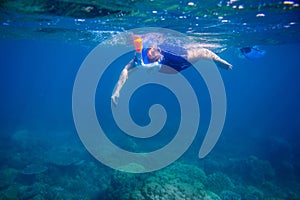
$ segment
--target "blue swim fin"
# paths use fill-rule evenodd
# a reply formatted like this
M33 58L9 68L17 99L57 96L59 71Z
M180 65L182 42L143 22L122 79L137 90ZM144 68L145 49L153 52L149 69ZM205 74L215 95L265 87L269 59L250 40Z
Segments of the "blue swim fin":
M265 56L266 52L257 48L258 47L243 47L245 48L241 48L240 51L243 56L251 60L255 60L261 58Z

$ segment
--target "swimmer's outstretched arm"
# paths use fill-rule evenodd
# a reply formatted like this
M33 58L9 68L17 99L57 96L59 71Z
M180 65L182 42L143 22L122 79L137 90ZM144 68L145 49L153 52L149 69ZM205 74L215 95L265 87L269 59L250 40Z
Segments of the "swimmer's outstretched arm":
M117 100L118 100L120 93L120 91L128 78L129 73L134 72L136 68L135 66L135 62L133 58L124 68L121 73L118 81L115 87L115 89L111 97L112 102L114 106L117 106L118 102Z
M158 63L160 62L155 62L148 64L144 64L144 63L141 59L141 63L136 63L136 57L130 61L124 68L122 71L118 81L115 87L115 89L111 97L112 103L115 105L113 106L117 106L118 102L117 100L118 100L120 93L120 91L128 78L128 75L134 71L139 68L148 70L149 71L153 71L153 72L157 71L161 68L161 64Z

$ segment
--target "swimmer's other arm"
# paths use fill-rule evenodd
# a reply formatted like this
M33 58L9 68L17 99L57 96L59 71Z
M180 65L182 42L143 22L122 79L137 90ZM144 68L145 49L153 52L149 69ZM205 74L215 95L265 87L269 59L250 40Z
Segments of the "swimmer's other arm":
M112 102L114 106L117 106L118 104L118 99L120 95L120 91L128 78L129 74L139 68L144 69L146 69L152 72L157 71L159 71L161 67L161 63L157 62L146 64L145 65L143 61L139 62L136 62L136 59L133 59L125 66L121 73L118 81L115 87L115 89L111 97Z
M118 98L119 98L120 91L128 78L128 73L135 69L135 59L132 59L124 68L121 73L118 81L115 87L115 89L111 97L112 102L114 106L117 106L118 102Z

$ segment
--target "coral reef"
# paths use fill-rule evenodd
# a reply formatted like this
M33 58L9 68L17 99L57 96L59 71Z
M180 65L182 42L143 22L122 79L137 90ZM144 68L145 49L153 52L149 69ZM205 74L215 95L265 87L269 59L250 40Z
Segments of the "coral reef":
M16 169L10 168L5 168L0 171L0 189L6 188L14 183L15 180L18 174L18 171Z
M133 163L120 167L118 171L104 166L80 149L80 144L76 143L71 144L69 139L65 138L59 143L47 142L38 138L32 139L36 135L26 130L20 130L11 135L9 148L0 146L0 151L5 155L5 160L0 167L0 199L18 199L23 200L32 199L36 200L51 199L96 199L113 200L117 199L124 200L163 200L167 199L186 200L194 200L198 199L211 200L245 200L284 199L294 200L299 199L299 184L292 187L283 187L274 180L275 173L270 163L253 156L239 159L235 158L226 159L221 156L210 158L205 161L192 164L184 159L178 161L163 169L149 173L139 174L122 172L122 170L143 171L143 166ZM103 153L113 157L116 152L103 151ZM102 147L96 147L101 151ZM26 149L27 145L32 147Z
M22 174L27 175L34 175L42 173L48 170L48 167L42 165L34 164L29 164L31 165L27 165L26 168L24 168L21 172Z
M249 156L248 158L244 159L237 159L231 160L231 161L225 170L226 172L234 177L238 177L242 179L250 184L256 185L260 185L267 181L269 181L273 179L275 175L275 171L274 170L269 162L265 160L261 160L254 156Z
M219 200L220 198L215 194L211 192L206 190L203 184L206 180L206 176L204 172L199 168L195 166L177 162L172 165L162 170L148 174L131 174L119 172L115 172L112 178L110 186L106 192L104 198L107 199L127 199L146 200L151 199L155 200L166 199L179 199L177 200L202 199Z
M82 160L82 152L70 145L61 145L63 146L54 147L45 152L42 159L45 163L57 166L58 167L66 167L83 164L84 160Z
M250 186L246 188L248 189L247 190L245 194L244 193L244 197L245 199L254 200L262 200L264 199L264 195L262 191L261 191L255 187L254 186Z
M11 186L2 192L0 194L0 199L11 200L19 199L18 198L19 192L17 186L13 185L11 185Z
M204 159L201 164L203 167L204 171L208 174L215 173L213 172L219 171L221 170L221 166L222 162L218 162L217 160L211 159Z
M238 194L234 192L227 190L225 190L221 192L220 196L222 200L241 200L241 195Z
M117 169L121 171L132 172L141 172L145 171L145 170L144 166L141 165L136 163L129 163L129 164L122 166L121 166Z
M234 187L234 185L231 180L228 176L221 172L216 172L214 173L209 175L206 180L205 182L205 186L210 190L216 193L216 194L220 194L223 190L232 190Z

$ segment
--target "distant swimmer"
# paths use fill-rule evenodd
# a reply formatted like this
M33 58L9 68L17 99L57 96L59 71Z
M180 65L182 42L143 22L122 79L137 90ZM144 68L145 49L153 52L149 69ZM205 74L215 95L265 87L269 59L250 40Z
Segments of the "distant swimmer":
M254 60L264 57L266 53L265 51L259 49L259 48L255 46L253 47L245 47L240 49L241 54L245 57L251 60Z
M155 71L172 74L177 73L189 67L194 63L201 59L210 60L214 61L217 66L226 69L231 69L232 65L227 62L211 51L207 49L200 47L187 48L171 44L149 45L147 48L143 47L143 39L139 36L134 36L134 46L136 51L133 59L125 66L120 75L119 79L117 83L114 91L111 97L112 103L117 106L121 88L122 88L128 78L129 73L134 71L139 68L152 70Z

